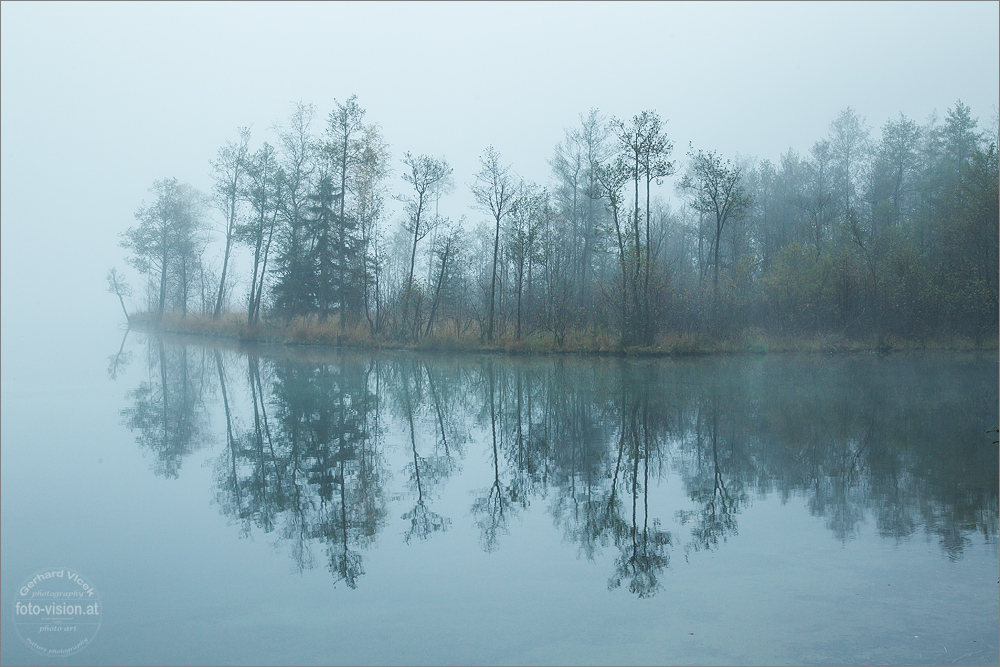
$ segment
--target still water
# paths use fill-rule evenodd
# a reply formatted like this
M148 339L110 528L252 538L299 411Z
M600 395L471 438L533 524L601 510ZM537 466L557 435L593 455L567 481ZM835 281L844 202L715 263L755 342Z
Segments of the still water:
M14 630L12 603L20 584L42 568L65 567L81 572L100 593L104 617L91 645L57 662L69 664L427 664L998 664L998 451L989 432L998 422L998 367L996 354L927 353L885 356L779 356L637 361L603 358L468 356L236 349L130 332L121 343L109 340L101 367L45 364L40 378L25 360L4 377L2 436L2 662L53 663L28 647Z

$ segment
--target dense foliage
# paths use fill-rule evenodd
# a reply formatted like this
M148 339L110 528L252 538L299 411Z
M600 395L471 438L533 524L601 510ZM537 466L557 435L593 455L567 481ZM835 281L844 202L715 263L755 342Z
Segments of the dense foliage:
M316 127L314 106L299 104L278 133L278 145L251 149L249 130L221 149L212 164L215 184L211 198L169 179L154 183L155 203L139 208L137 225L123 234L122 245L133 252L130 263L149 278L148 310L161 318L165 310L218 314L226 307L247 312L247 323L315 317L381 340L416 342L422 339L473 336L485 339L549 336L556 346L578 333L611 336L623 346L651 346L668 333L731 336L755 330L777 335L926 338L940 336L996 337L998 329L998 163L996 122L982 133L970 109L959 100L941 121L934 115L922 125L902 115L885 122L877 136L851 108L842 111L805 155L789 149L776 163L693 148L679 161L659 114L646 110L629 120L607 119L594 109L553 149L549 187L522 181L492 146L484 150L471 190L483 221L476 227L440 216L437 202L455 188L448 163L432 156L404 154L401 192L389 193L390 152L379 131L353 97L330 112L322 129ZM206 262L205 210L211 201L223 215L224 255L219 269ZM251 258L240 290L233 286L230 249L243 245ZM672 207L655 193L670 175L681 205ZM390 196L404 203L402 220L389 220L384 206Z

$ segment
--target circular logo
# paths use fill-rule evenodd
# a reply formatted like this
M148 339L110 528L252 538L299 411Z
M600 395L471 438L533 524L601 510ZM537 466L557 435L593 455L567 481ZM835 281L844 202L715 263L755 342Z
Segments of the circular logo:
M13 607L13 624L19 636L29 647L46 656L57 657L71 655L90 645L100 628L103 611L101 598L89 580L73 569L63 567L42 569L24 581L16 590Z

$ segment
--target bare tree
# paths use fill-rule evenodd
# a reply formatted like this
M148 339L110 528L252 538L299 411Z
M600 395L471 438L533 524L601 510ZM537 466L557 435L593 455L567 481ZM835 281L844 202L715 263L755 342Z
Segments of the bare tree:
M901 221L905 188L916 169L918 162L917 149L921 131L917 124L900 113L898 120L890 120L885 123L882 130L882 139L878 148L878 164L888 183L888 192L891 202L891 224L897 224Z
M186 318L190 291L195 282L194 275L195 270L200 268L205 247L208 241L203 224L203 213L205 200L202 194L188 185L180 184L174 210L175 214L174 229L172 241L174 248L174 266L171 283L175 289L175 301L180 305L182 316Z
M357 96L353 95L343 104L336 102L336 107L328 116L326 152L328 157L333 163L334 171L339 181L339 214L335 219L338 275L338 292L340 296L340 323L343 328L346 324L347 296L349 292L347 288L347 263L345 259L345 252L349 244L349 227L346 215L346 203L350 174L364 158L365 149L363 140L365 127L363 123L365 112L357 103Z
M721 241L727 222L740 216L753 203L742 182L742 169L734 164L728 159L724 161L716 152L699 150L696 154L690 150L688 154L691 160L689 173L685 175L681 182L682 189L690 194L692 207L696 210L712 215L715 219L713 246L714 260L713 297L716 307L718 302L719 254Z
M618 161L608 165L598 165L595 175L601 194L611 215L612 228L617 250L618 261L621 274L621 280L618 304L620 313L621 331L622 342L628 344L633 334L631 301L629 295L630 286L629 255L627 232L624 228L621 213L624 197L623 190L629 179L628 170Z
M449 176L452 170L444 160L440 160L424 155L417 157L408 152L404 154L403 162L408 168L402 175L404 181L410 184L414 192L403 200L406 206L407 220L403 226L412 239L408 273L404 289L404 298L401 326L405 331L413 288L415 261L418 243L427 235L436 220L427 221L426 214L435 185ZM419 333L415 328L415 335Z
M228 265L233 241L238 230L237 209L240 201L248 161L250 134L249 128L243 127L238 129L239 137L238 142L227 141L225 145L219 149L216 160L212 161L214 188L218 205L225 215L225 248L219 288L213 317L219 317L225 297L225 287Z
M516 208L520 194L515 181L510 172L510 166L501 164L501 156L490 144L480 159L481 167L476 176L476 181L470 187L480 209L492 215L495 225L487 336L487 341L492 341L494 336L497 270L498 263L501 222Z
M644 125L645 129L639 151L639 167L645 182L645 254L643 284L644 305L643 324L643 339L646 344L652 343L653 332L652 330L653 320L650 299L650 281L654 259L653 254L654 243L651 234L652 217L650 193L651 183L655 180L659 185L660 179L674 173L676 165L668 159L674 145L667 137L663 127L664 123L654 111L646 111L641 114L639 118L645 117Z
M619 157L620 169L626 169L634 185L632 224L632 240L634 255L631 270L633 305L641 332L642 341L648 345L652 339L652 323L650 296L650 282L653 259L652 254L651 183L674 172L674 165L668 159L673 147L666 135L663 122L655 111L644 111L627 122L615 119L611 122L620 145ZM645 217L640 210L640 183L645 180Z
M254 252L248 308L248 325L259 320L261 299L263 293L268 259L275 232L281 196L281 181L274 148L265 142L262 147L248 160L246 185L242 195L251 206L253 217L243 230L243 240Z
M860 175L859 173L869 147L869 132L864 119L848 106L830 125L831 133L830 146L839 187L845 221L850 216L855 204L854 195Z
M439 221L441 229L435 240L432 249L438 261L437 279L434 284L434 294L431 309L426 327L425 336L430 335L441 301L442 290L452 282L453 275L457 273L455 258L461 251L465 239L463 229L464 217L456 224L452 224L446 219Z
M822 254L827 229L834 211L834 197L831 174L832 154L830 141L823 139L816 142L810 150L811 160L805 164L805 173L808 178L805 191L796 196L797 205L808 213L810 222L809 227L810 242L814 244L817 258Z
M389 161L390 157L388 144L384 141L377 125L372 124L365 127L358 159L349 177L348 188L353 194L353 211L361 237L361 280L363 306L371 333L375 334L380 328L380 304L379 277L381 266L378 244L378 222L382 217L386 193L383 183L390 173Z
M440 217L439 208L439 204L442 197L453 193L455 188L455 184L452 173L447 176L433 185L432 192L432 197L434 201L434 218L437 222ZM432 226L431 232L431 241L427 250L428 258L428 266L427 283L431 284L433 277L433 269L435 253L439 231L443 223L435 222Z
M298 102L294 107L286 126L277 128L281 151L281 158L278 176L281 187L279 205L287 229L283 230L281 252L278 258L279 278L275 287L275 307L287 317L302 313L309 303L308 286L310 282L308 265L305 259L306 254L304 234L309 194L312 188L316 169L316 142L311 132L311 126L315 113L315 105Z
M539 245L545 211L549 204L549 196L547 191L532 184L522 183L520 187L521 193L521 202L512 213L506 231L505 251L513 270L513 286L516 297L515 318L515 338L522 339L522 303L524 299L526 283L529 291L532 282L531 273L534 262L539 253Z
M131 296L132 292L131 288L122 276L117 272L116 268L111 268L107 274L108 292L118 296L123 312L126 318L126 322L130 322L130 317L126 309L123 298L125 296Z
M175 178L155 181L150 191L156 195L156 200L152 205L141 205L135 215L139 224L126 230L122 235L120 245L134 254L127 261L142 274L146 275L154 282L158 276L158 294L155 298L158 320L162 320L166 305L168 285L178 270L178 258L186 257L197 245L192 238L201 227L199 202L202 196L194 188L180 183ZM181 262L182 297L186 300L186 260Z

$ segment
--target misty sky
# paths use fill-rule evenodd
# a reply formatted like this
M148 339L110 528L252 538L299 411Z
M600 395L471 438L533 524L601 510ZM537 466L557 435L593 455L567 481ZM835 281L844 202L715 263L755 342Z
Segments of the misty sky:
M335 102L354 94L389 142L396 171L389 188L400 192L399 159L405 150L446 158L455 170L456 192L442 204L442 214L479 220L467 191L484 147L492 143L520 176L546 185L553 147L590 107L624 119L648 108L661 113L680 159L689 146L776 160L789 146L803 152L826 134L837 113L849 105L866 118L873 131L901 111L922 124L935 108L941 116L961 98L987 128L1000 97L999 3L528 3L33 3L3 2L0 6L2 196L0 277L4 357L15 349L7 337L70 321L121 319L117 300L104 292L107 268L126 268L117 233L134 223L133 214L155 179L172 177L209 191L209 160L239 126L253 126L253 147L274 139L271 127L287 118L294 100L314 103L319 113L316 131Z

